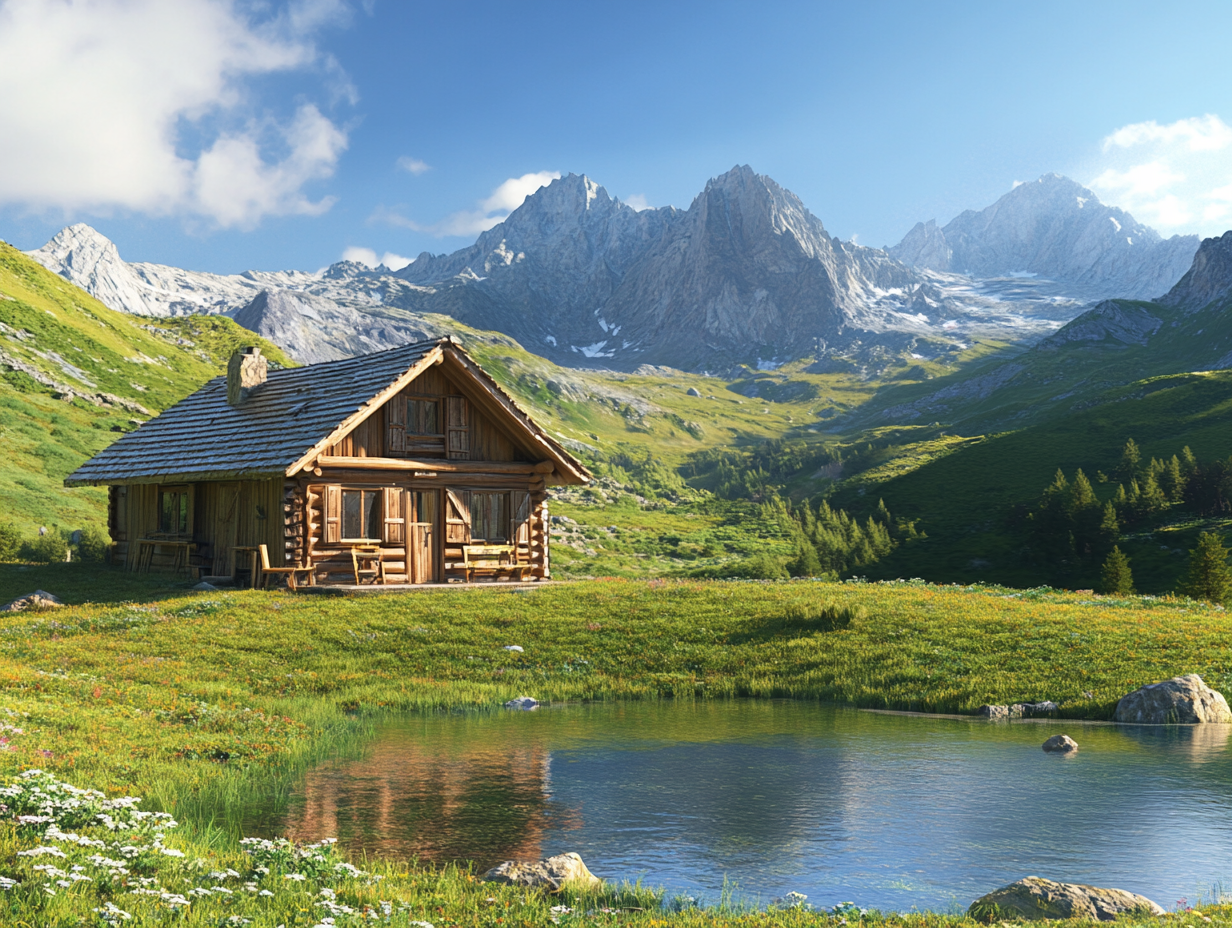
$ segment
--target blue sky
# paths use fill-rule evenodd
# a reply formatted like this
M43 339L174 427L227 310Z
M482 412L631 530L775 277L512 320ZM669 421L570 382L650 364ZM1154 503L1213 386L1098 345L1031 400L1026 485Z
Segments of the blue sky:
M1019 182L1052 170L1070 175L1164 234L1232 229L1232 84L1226 65L1232 10L1229 3L640 3L353 2L235 3L201 0L0 0L0 236L22 248L38 247L67 222L86 221L117 242L123 257L220 272L323 267L346 254L412 256L460 248L555 173L585 173L622 199L638 204L687 206L709 178L745 162L795 192L835 235L875 247L896 242L914 222L986 206Z

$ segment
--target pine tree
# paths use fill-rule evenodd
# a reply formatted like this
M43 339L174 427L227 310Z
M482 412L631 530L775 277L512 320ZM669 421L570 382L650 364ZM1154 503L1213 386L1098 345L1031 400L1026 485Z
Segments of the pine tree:
M1199 535L1198 547L1191 551L1187 576L1180 591L1192 598L1218 604L1225 603L1232 592L1232 571L1227 562L1229 552L1224 546L1220 537L1214 533L1204 532Z
M1117 594L1126 595L1134 593L1133 581L1128 559L1118 546L1114 546L1104 563L1101 571L1100 592L1106 594Z
M1181 456L1183 471L1186 477L1191 476L1198 468L1198 463L1194 455L1189 446L1185 446L1182 451L1182 456Z
M1080 468L1076 473L1073 484L1070 489L1069 504L1069 510L1075 513L1098 505L1093 489L1088 479Z
M1116 479L1124 483L1128 483L1137 475L1141 454L1134 440L1130 437L1124 447L1120 461L1114 475Z
M1186 477L1182 471L1180 459L1174 454L1167 464L1160 478L1160 485L1170 502L1177 503L1183 502Z
M1120 531L1119 524L1115 507L1111 501L1105 504L1099 529L1101 539L1105 545L1115 545L1119 539Z

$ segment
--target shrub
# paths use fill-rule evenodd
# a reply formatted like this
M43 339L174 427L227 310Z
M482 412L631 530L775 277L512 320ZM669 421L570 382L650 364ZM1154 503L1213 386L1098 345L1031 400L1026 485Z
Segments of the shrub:
M110 548L110 537L92 525L81 530L77 546L78 556L82 561L90 563L101 563L106 561Z
M69 548L67 541L61 533L55 530L51 530L45 535L39 536L23 545L21 554L24 559L37 563L60 563L66 560Z
M18 528L12 522L0 522L0 561L10 561L16 558L22 546L22 537Z
M832 631L850 628L867 619L867 611L863 606L855 605L842 606L831 603L808 603L789 606L784 616L785 624L804 629L810 629L816 631Z

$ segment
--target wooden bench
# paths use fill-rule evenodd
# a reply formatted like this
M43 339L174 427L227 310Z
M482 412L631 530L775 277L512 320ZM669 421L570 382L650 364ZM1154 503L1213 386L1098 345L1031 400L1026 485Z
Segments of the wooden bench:
M314 585L314 572L311 566L295 566L271 567L269 557L267 545L259 545L261 576L261 584L263 589L268 589L270 581L279 576L284 577L289 590L293 591L297 589L297 574L303 574L308 585Z
M462 562L456 566L463 571L466 582L472 582L477 573L490 574L499 579L502 573L525 582L532 569L531 564L519 564L516 560L517 553L515 545L501 545L471 544L462 546Z

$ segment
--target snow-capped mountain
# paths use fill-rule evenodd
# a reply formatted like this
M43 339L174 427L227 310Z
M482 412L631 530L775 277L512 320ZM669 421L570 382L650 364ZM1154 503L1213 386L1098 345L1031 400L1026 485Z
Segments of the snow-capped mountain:
M961 340L976 336L1018 339L1045 336L1078 314L1086 302L1123 294L1130 277L1140 289L1159 279L1166 290L1187 269L1197 239L1181 267L1174 260L1186 240L1160 241L1156 234L1090 196L1067 211L1058 206L1064 190L1089 191L1054 175L1039 181L1043 194L1014 192L981 213L965 213L944 228L920 225L889 252L834 239L794 194L744 165L711 180L686 211L670 207L636 211L583 175L568 175L541 189L472 245L447 255L423 254L398 273L343 261L318 274L296 271L218 275L123 261L112 243L87 225L70 226L31 256L115 308L150 316L222 311L305 361L347 356L443 333L455 321L510 335L537 353L563 364L631 369L647 363L694 369L723 369L737 363L769 364L822 352L905 344L913 339ZM1099 228L1110 216L1140 246L1122 255ZM970 263L979 267L975 276L955 273ZM1140 268L1130 258L1150 259Z
M1103 204L1092 191L1056 173L1019 185L981 212L966 210L941 229L932 221L917 224L889 253L907 265L980 278L1036 275L1079 288L1093 300L1105 298L1154 299L1167 292L1188 269L1199 246L1198 236L1174 236L1166 240L1122 210Z

